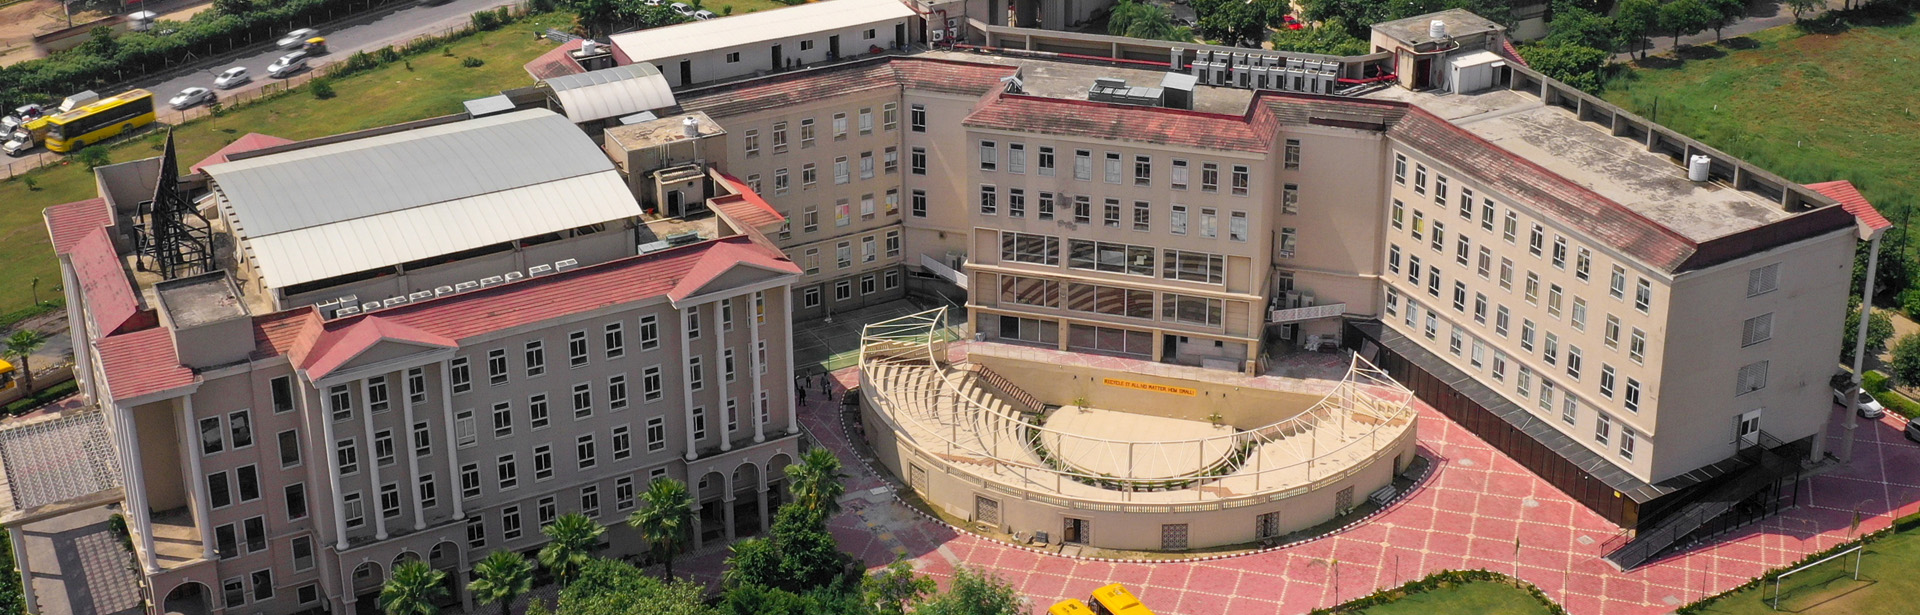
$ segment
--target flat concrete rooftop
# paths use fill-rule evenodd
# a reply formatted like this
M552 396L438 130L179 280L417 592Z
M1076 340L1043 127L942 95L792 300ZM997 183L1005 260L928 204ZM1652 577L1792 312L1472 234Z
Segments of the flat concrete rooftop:
M1065 99L1086 100L1096 78L1115 78L1125 80L1130 86L1159 87L1167 72L1163 69L1130 68L1085 64L1046 59L1013 57L1005 55L934 50L920 53L918 56L966 62L1019 66L1025 93L1035 96ZM1239 115L1245 114L1254 96L1252 90L1199 85L1194 90L1194 111Z
M1593 191L1695 241L1705 241L1776 222L1791 216L1779 203L1750 192L1738 190L1722 182L1692 182L1686 178L1686 169L1664 154L1648 151L1642 142L1615 136L1603 126L1578 120L1570 110L1544 103L1540 98L1524 92L1496 89L1475 93L1416 92L1394 87L1367 94L1366 98L1408 101L1514 154Z

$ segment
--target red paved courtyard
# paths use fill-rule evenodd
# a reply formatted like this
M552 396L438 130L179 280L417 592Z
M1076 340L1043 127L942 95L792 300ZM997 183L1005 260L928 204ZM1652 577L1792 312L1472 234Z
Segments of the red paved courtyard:
M1716 543L1625 573L1601 559L1601 545L1618 530L1423 403L1419 436L1421 452L1433 462L1431 475L1390 508L1347 531L1307 543L1227 559L1169 563L1114 563L1040 554L965 533L906 511L896 500L871 495L867 490L888 485L851 453L836 406L815 396L802 409L802 423L812 436L836 452L847 467L849 496L867 495L873 501L851 500L831 525L843 548L877 567L905 552L923 572L944 580L961 563L991 571L1012 582L1033 600L1036 612L1062 597L1083 597L1110 581L1125 583L1154 611L1169 615L1217 615L1227 613L1302 614L1445 569L1483 568L1517 576L1536 585L1575 615L1632 615L1665 613L1705 595L1725 591L1768 570L1849 538L1857 509L1862 533L1886 527L1899 512L1912 513L1920 501L1920 448L1901 437L1898 417L1863 422L1852 465L1801 481L1798 507L1718 539ZM692 559L685 568L704 580L715 580L727 551L717 548ZM834 374L843 387L858 379L850 368ZM1843 428L1834 427L1831 450L1837 451Z

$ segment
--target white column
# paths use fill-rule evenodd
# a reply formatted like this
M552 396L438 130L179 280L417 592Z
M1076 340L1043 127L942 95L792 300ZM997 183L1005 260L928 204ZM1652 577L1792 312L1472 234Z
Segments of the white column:
M782 325L788 329L784 351L786 368L785 372L786 380L790 382L794 380L794 366L792 350L792 307L793 299L792 286L785 286L781 298L782 306ZM795 395L788 392L786 407L788 411L788 424L787 433L790 435L799 433Z
M143 551L142 564L148 574L155 574L160 571L155 560L151 513L145 491L144 473L138 440L138 426L130 409L116 405L116 412L122 417L121 424L127 426L122 436L125 455L123 459L124 471L129 478L125 486L125 494L135 531L139 534Z
M370 379L360 379L361 405L367 455L362 461L369 471L370 487L370 497L363 499L363 512L373 517L376 531L375 536L376 540L384 540L388 538L381 495L383 486L380 473L375 440L375 429L370 394ZM389 385L389 401L393 390Z
M686 446L685 459L691 462L697 458L697 441L695 437L693 409L696 405L693 395L690 359L692 355L687 323L689 314L697 314L698 306L689 306L677 313L680 344L680 358L683 370L683 403L685 423ZM703 370L705 361L701 363Z
M404 423L398 443L406 452L410 480L407 488L412 497L414 516L414 530L419 531L427 528L420 496L419 485L421 476L418 459L413 441L413 431L415 424L414 405L410 388L411 384L407 372L403 370L400 374L401 379L397 388L403 400L403 417Z
M453 507L453 519L457 520L464 519L463 501L464 497L460 485L461 480L457 450L458 446L452 400L451 379L451 358L440 363L441 392L446 439L444 444L451 474L448 484L452 490L450 499Z
M325 451L323 456L326 461L329 481L331 488L331 499L338 551L344 551L349 548L344 507L344 492L341 481L338 453L338 439L334 426L333 413L340 409L334 407L332 397L326 389L316 389L325 401L323 414L318 417L323 427ZM343 581L343 589L348 582Z
M759 443L765 440L763 424L761 420L759 394L763 391L759 349L761 341L760 331L762 318L759 312L753 311L750 321L750 340L748 365L751 372L752 394L749 404L749 411L754 433L754 442ZM764 305L764 294L760 294L762 300L757 305Z
M202 459L202 449L195 440L197 421L193 411L192 396L183 397L182 408L178 414L180 418L181 444L188 459L188 464L192 494L194 499L193 516L203 544L203 559L213 560L216 556L213 532L209 517L210 503Z
M1860 320L1857 328L1852 369L1852 381L1845 420L1843 436L1839 458L1842 463L1850 463L1856 435L1859 425L1858 402L1866 343L1867 331L1870 325L1871 304L1877 270L1877 260L1880 244L1880 236L1876 235L1871 242L1861 305ZM1814 449L1816 456L1822 450L1829 421L1821 422L1821 432Z
M39 611L36 603L28 559L28 555L22 535L24 528L16 526L8 530L12 551L15 556L15 563L20 576L25 611L30 614L38 615ZM78 323L83 321L69 321Z
M717 402L720 424L720 447L723 452L731 450L731 435L726 429L725 418L726 404L733 395L733 388L725 377L725 354L727 343L727 333L724 320L715 329L715 340L716 384L719 394ZM735 364L736 370L741 363L736 356ZM717 321L722 319L715 317ZM736 404L736 415L738 409Z

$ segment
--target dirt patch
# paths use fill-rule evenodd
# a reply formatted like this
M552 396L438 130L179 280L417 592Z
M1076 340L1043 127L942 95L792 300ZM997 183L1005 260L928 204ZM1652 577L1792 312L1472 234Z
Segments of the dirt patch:
M0 8L0 67L44 56L32 47L32 39L36 35L61 29L67 27L67 17L59 0L29 0ZM73 24L101 18L103 14L91 11L84 11L73 14Z

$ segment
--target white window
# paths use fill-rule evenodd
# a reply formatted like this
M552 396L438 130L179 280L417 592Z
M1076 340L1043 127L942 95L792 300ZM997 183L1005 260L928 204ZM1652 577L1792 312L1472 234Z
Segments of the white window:
M547 394L540 393L529 396L529 424L531 429L540 429L546 427L550 424L550 411Z
M1233 241L1242 242L1247 240L1249 230L1247 213L1240 211L1235 211L1230 213L1229 239ZM1289 242L1283 245L1284 250L1291 251L1293 246Z
M981 171L996 171L998 164L998 151L997 144L993 141L986 141L984 140L979 142L979 163Z
M622 460L632 456L632 446L630 426L626 425L615 426L611 431L611 446L614 460Z
M1766 388L1768 375L1769 361L1762 360L1742 367L1739 371L1736 395L1741 395Z
M1187 234L1187 228L1188 210L1186 205L1172 205L1169 220L1169 229L1172 235L1183 235Z
M606 349L606 358L615 359L624 355L624 334L623 323L615 322L605 325L603 333L603 339Z
M1766 293L1777 289L1778 275L1780 264L1776 263L1750 270L1747 289L1747 296L1751 297Z
M652 417L646 421L646 431L647 451L652 452L664 450L666 446L666 431L663 417Z
M576 456L578 468L584 470L594 467L597 463L596 445L594 435L589 433L578 436L576 440Z
M1742 346L1749 346L1769 340L1771 336L1773 313L1768 313L1744 320L1743 329Z

